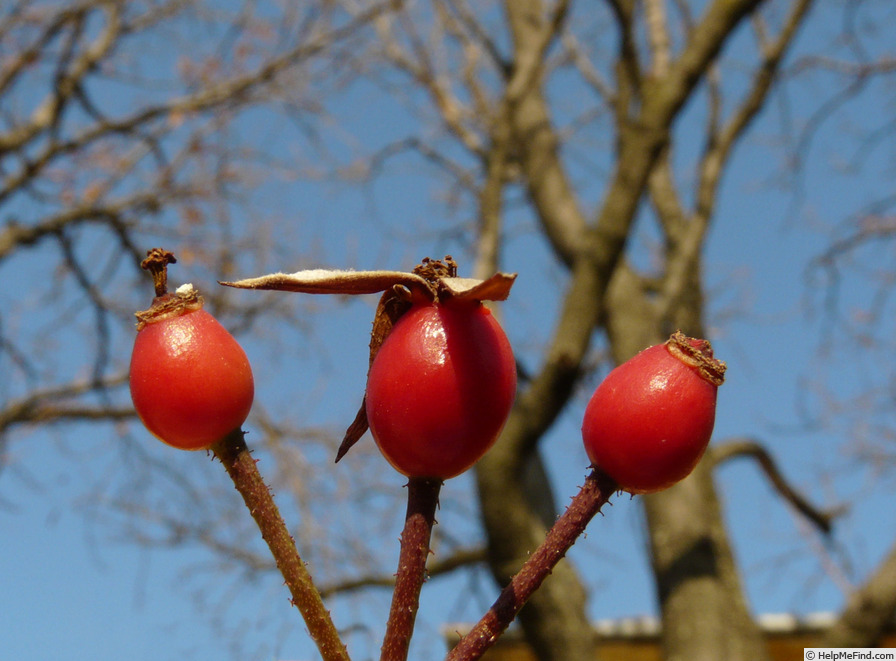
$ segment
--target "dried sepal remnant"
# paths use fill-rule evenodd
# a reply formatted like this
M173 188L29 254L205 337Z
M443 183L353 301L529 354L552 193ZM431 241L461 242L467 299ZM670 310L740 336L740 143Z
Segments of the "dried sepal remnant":
M135 312L137 320L137 331L141 330L148 324L156 323L179 316L185 313L202 309L203 305L203 298L191 284L190 288L182 287L174 294L167 293L157 297L154 301L152 307L147 310Z
M406 297L408 301L454 298L501 301L507 298L516 274L499 273L485 280L456 277L456 266L449 256L445 261L426 259L412 272L383 270L365 271L322 269L303 270L292 273L277 273L220 284L231 287L247 289L288 291L313 294L358 295L393 291L395 296Z
M231 282L220 282L225 286L248 289L289 291L298 293L319 294L358 295L377 293L389 290L396 286L404 287L410 292L424 296L429 300L433 300L436 294L433 286L424 278L414 273L387 270L363 271L324 269L312 269L289 273L278 273Z
M386 338L399 318L411 307L412 303L404 298L402 287L394 287L383 294L378 304L373 323L369 348L369 368L373 363L375 357ZM346 431L337 453L335 461L338 462L348 451L366 432L369 428L366 411L366 395L362 400L355 418Z
M439 283L440 298L451 297L457 299L465 299L483 301L502 301L507 299L517 274L498 273L485 280L466 278L450 277L441 279Z
M405 291L401 287L396 287L382 295L378 304L373 321L369 346L369 367L373 362L380 348L399 318L407 312L413 305L413 301L406 298Z
M703 379L718 387L724 383L724 377L727 367L726 363L714 358L712 346L709 341L703 339L689 338L680 331L676 331L666 343L667 350L679 360L695 369Z
M369 423L366 410L366 394L362 399L359 410L355 418L346 431L343 439L337 451L335 463L338 463L345 455L363 436L369 428Z

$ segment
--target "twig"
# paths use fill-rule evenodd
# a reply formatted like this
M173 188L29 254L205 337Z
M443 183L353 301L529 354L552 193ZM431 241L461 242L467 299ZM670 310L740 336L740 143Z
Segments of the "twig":
M381 652L381 661L406 661L409 646L419 605L419 595L426 577L426 563L430 550L430 539L442 481L437 479L419 478L410 478L408 485L408 504L404 529L402 533L398 570L386 632Z
M301 558L268 488L259 472L244 440L242 430L236 429L217 443L211 448L217 458L222 462L258 526L292 595L292 602L300 611L308 628L309 634L316 644L324 661L349 661L349 656L304 563Z
M744 438L730 440L711 447L707 457L714 465L718 465L730 459L741 457L747 457L755 460L775 490L803 516L824 534L829 535L832 530L834 519L843 513L843 508L823 510L815 506L789 483L771 455L761 443L753 439Z
M595 469L586 479L584 484L567 509L548 532L545 539L504 589L490 609L447 655L446 661L472 661L479 658L494 644L535 590L539 588L555 566L585 529L592 518L608 500L617 487L614 481L601 472Z

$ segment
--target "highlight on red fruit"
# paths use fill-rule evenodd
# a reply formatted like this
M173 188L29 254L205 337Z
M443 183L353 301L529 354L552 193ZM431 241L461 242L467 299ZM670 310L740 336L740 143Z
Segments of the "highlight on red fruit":
M386 459L400 472L409 477L448 479L469 469L495 442L508 416L516 392L516 370L511 346L501 327L488 309L478 301L449 299L443 302L416 303L399 318L377 353L369 371L366 396L366 413L372 435Z
M130 365L130 391L135 408L141 420L150 432L169 445L186 450L206 449L243 424L250 411L254 396L254 381L247 355L234 337L210 314L202 308L202 297L188 284L174 294L167 293L167 264L176 262L172 254L159 248L150 251L142 266L152 272L156 288L156 296L151 309L137 313L138 327Z
M620 489L636 494L651 493L670 487L691 473L704 453L711 436L715 420L717 388L724 382L725 363L714 358L711 345L707 340L690 338L677 331L666 343L648 348L611 371L595 391L585 411L582 431L586 452L593 465L616 481Z

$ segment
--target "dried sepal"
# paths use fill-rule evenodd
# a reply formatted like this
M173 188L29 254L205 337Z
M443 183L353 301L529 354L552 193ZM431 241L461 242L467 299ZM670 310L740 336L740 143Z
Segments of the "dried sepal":
M386 338L399 318L411 307L412 303L407 297L406 290L397 286L383 294L378 304L373 323L369 348L369 360L368 371L373 362L375 357ZM338 449L335 461L338 462L348 451L364 434L368 428L366 409L366 397L364 397L355 418L346 431L343 440Z
M727 367L726 363L715 358L711 344L708 340L687 337L681 331L677 331L670 336L665 345L668 351L679 360L695 369L702 378L716 387L721 386L724 382L724 377Z
M485 301L502 301L507 299L517 274L498 273L485 280L469 278L449 277L440 279L438 283L440 300L450 297L454 299Z
M335 463L338 463L345 455L361 438L365 434L369 427L366 409L366 393L362 399L360 407L353 421L347 429L343 439L337 451Z
M432 301L435 297L434 287L422 277L414 273L387 270L365 271L326 269L313 269L289 273L277 273L231 282L219 282L223 285L237 288L263 290L274 290L313 294L327 294L358 295L376 293L389 290L398 285L417 295Z
M498 273L485 280L456 277L456 266L450 257L446 257L447 265L438 260L426 260L412 272L382 270L362 271L327 269L304 270L293 273L277 273L230 282L220 281L221 285L245 289L287 291L314 294L360 295L394 290L395 295L415 302L449 298L487 301L501 301L506 300L517 274Z
M146 325L176 317L202 308L204 302L202 297L192 284L180 286L175 294L167 293L155 298L150 309L134 312L137 322L136 327L138 331L143 329Z

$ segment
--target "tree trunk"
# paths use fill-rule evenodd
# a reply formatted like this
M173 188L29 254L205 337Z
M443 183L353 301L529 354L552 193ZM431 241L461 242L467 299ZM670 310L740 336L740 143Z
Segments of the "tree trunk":
M759 629L749 613L709 465L703 461L689 478L666 490L642 497L646 513L651 561L662 618L662 641L665 661L764 661L768 655ZM614 360L622 362L647 346L666 341L670 323L690 336L703 336L700 268L697 262L688 270L689 276L672 298L677 302L671 310L648 294L643 282L625 263L617 269L607 295L607 326Z
M885 629L893 620L896 609L896 546L894 546L886 557L861 587L857 588L850 596L846 606L838 619L826 634L822 644L826 647L873 647L879 645L879 640Z
M690 477L670 489L643 497L649 531L651 558L663 623L662 641L665 661L760 661L769 657L760 632L750 614L728 539L717 494L709 465L702 462Z

